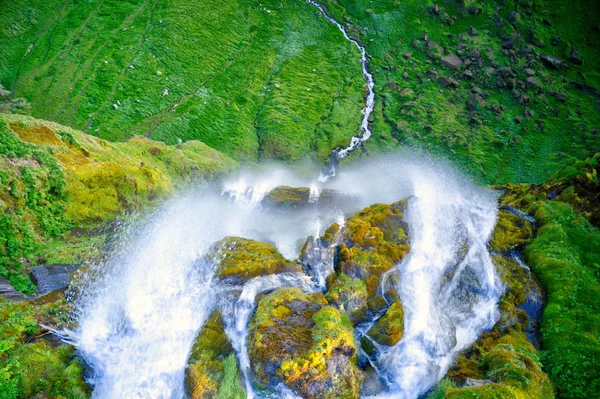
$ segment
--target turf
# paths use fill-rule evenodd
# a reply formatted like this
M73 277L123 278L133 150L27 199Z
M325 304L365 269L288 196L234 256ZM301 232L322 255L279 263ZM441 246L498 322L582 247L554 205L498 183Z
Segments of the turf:
M303 1L204 1L200 4L189 0L69 1L0 0L0 47L9 50L0 55L0 83L33 104L32 116L59 122L109 140L124 140L136 134L173 144L181 140L199 139L214 148L240 159L275 158L290 161L308 157L325 159L332 147L346 143L358 131L364 86L356 47L344 39L340 31L321 16L316 8Z

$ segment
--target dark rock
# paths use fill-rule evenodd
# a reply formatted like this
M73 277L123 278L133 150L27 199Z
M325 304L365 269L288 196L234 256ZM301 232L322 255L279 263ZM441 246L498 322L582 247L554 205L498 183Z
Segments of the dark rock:
M477 59L481 58L481 54L479 50L475 49L473 49L468 53L468 57L472 58L473 59Z
M476 111L485 106L485 100L478 94L471 94L467 100L467 106L470 111Z
M540 57L544 64L552 69L558 69L563 65L562 61L558 58L554 56L550 55L544 55Z
M512 90L511 95L512 93L512 97L516 99L520 98L521 94L521 92L520 91L515 89L516 90Z
M557 36L553 38L551 43L553 46L557 46L560 42L561 40L560 36Z
M509 22L513 23L519 21L521 18L521 14L515 11L511 11L508 15L507 18Z
M12 287L8 280L4 279L5 278L0 277L0 296L10 301L15 302L22 302L28 299L21 293Z
M556 95L556 99L561 102L564 103L566 102L566 98L564 94L563 93L559 93L557 94Z
M573 45L571 49L571 51L568 58L573 64L577 65L581 65L582 63L582 59L575 45Z
M536 71L530 68L526 68L525 71L525 73L529 76L534 76L536 75Z
M462 66L463 62L458 56L454 54L451 54L441 58L441 63L451 69L456 69Z
M532 44L539 48L544 48L545 46L545 45L544 41L540 38L534 33L533 32L531 39Z
M432 80L436 80L438 77L438 72L433 68L431 69L429 69L426 73Z
M475 77L474 76L471 70L468 69L464 71L462 75L464 79L471 80Z
M539 80L532 76L531 76L526 79L526 81L527 85L532 86L538 88L542 88L542 85Z
M67 288L72 278L73 273L82 265L62 264L57 265L41 266L32 268L30 276L36 287L36 293L39 295L43 295L56 290Z
M480 33L478 33L477 29L472 26L470 26L467 31L470 36L476 36Z
M507 78L512 76L513 74L512 69L509 67L502 67L496 70L496 75L500 77L501 78Z
M443 87L451 87L455 88L459 87L459 82L454 79L450 77L443 77L443 76L438 78L438 83Z
M427 45L427 53L428 57L434 59L438 59L443 56L444 53L444 49L438 44L432 41L429 41Z
M409 78L409 76L407 72L403 72L402 76L405 80Z
M499 66L499 62L497 61L491 61L490 64L491 67L494 68L498 68Z
M440 11L438 4L434 4L434 6L430 8L430 12L435 15L439 15Z

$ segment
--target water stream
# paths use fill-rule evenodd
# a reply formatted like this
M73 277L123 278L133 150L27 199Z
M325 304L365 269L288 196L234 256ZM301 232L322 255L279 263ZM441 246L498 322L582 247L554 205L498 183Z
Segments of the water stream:
M470 346L481 332L492 327L498 316L497 302L502 289L486 249L486 243L494 226L497 213L495 198L490 191L478 188L460 176L448 164L412 154L402 154L397 157L359 163L338 173L337 177L324 184L299 177L289 170L275 167L245 172L218 185L200 187L168 202L153 216L133 226L120 251L101 264L92 266L94 277L85 288L77 303L79 323L71 338L92 370L89 381L94 385L94 398L182 398L185 366L196 335L211 312L219 306L224 317L227 333L236 352L249 398L254 397L246 345L248 325L256 305L256 295L282 287L299 287L307 292L324 291L326 277L333 272L333 250L314 241L304 260L312 268L306 273L292 273L256 278L239 287L221 287L212 277L214 265L203 257L215 242L226 236L240 236L274 243L288 259L297 259L300 247L308 236L317 236L334 222L343 223L343 216L376 202L388 203L407 198L406 217L411 238L411 250L405 261L395 266L400 278L397 286L405 311L405 335L397 346L383 349L373 362L387 388L380 396L416 399L442 378L459 351ZM314 196L315 206L284 213L261 204L263 197L274 187L284 184L311 187L316 193L325 188L337 190L357 199L351 203L319 205L318 197ZM283 389L273 387L278 396L284 397Z
M371 137L372 133L369 127L369 118L374 108L375 93L374 92L374 81L373 76L368 69L368 58L366 50L359 42L349 37L345 27L328 14L322 5L312 0L307 0L308 3L318 8L325 18L330 22L337 26L347 40L354 44L359 50L361 54L362 75L367 85L368 93L365 99L365 106L361 112L363 116L361 122L360 131L358 136L353 136L348 146L344 148L340 147L334 149L331 154L328 168L320 174L319 181L324 182L331 177L335 177L338 162L360 147Z

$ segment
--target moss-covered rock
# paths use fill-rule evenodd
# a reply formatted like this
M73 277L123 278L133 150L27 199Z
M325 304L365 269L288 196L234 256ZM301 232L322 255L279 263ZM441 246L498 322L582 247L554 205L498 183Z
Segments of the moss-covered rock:
M302 268L299 264L287 260L279 253L274 245L253 240L237 237L227 237L215 244L213 250L207 257L217 262L215 277L222 280L226 279L229 281L240 284L245 282L254 277L287 272L302 272Z
M366 320L367 310L367 299L368 295L365 282L359 279L354 279L342 274L334 277L334 282L330 284L326 294L326 298L329 303L345 311L348 315L353 324Z
M498 219L490 241L490 249L493 251L509 251L519 247L522 247L529 242L533 234L533 224L529 221L517 215L506 210L501 209L498 214Z
M189 357L185 380L186 393L192 399L216 398L220 391L223 384L227 385L230 391L233 386L233 391L244 393L238 373L234 352L230 342L226 335L221 313L215 310L208 319L196 339Z
M476 342L468 357L461 357L454 368L449 374L454 379L462 380L461 386L468 378L482 381L481 386L446 387L442 397L446 399L463 399L467 398L490 399L500 398L527 399L550 399L554 398L553 388L547 376L542 370L539 355L523 333L517 329L509 329L506 334L487 333Z
M338 204L344 201L351 201L352 197L344 195L335 190L329 189L324 189L319 192L318 198L312 199L310 189L306 187L301 187L279 186L269 192L262 201L263 205L280 208L291 209L312 205L314 204L327 205L334 203Z
M402 338L404 330L404 314L402 305L400 301L395 301L390 306L382 317L378 319L376 323L369 330L366 336L361 339L361 344L366 353L370 355L374 354L375 350L373 343L373 341L380 345L393 346L397 344Z
M0 397L10 399L38 397L75 398L85 398L90 396L90 389L83 379L83 367L75 355L75 349L56 340L42 324L58 328L66 326L68 322L67 312L68 306L61 292L54 292L34 302L13 303L0 299Z
M295 288L278 290L262 298L250 326L248 345L252 372L258 382L267 387L280 383L284 383L304 398L358 398L363 373L357 368L357 354L352 325L347 315L328 305L322 293L306 294Z
M348 220L342 235L341 242L338 249L336 272L354 279L359 279L365 282L367 289L369 310L378 311L386 307L386 302L380 295L379 289L381 280L384 273L389 271L407 255L410 249L407 224L403 221L404 200L390 205L376 204L364 209ZM393 298L395 292L388 293Z

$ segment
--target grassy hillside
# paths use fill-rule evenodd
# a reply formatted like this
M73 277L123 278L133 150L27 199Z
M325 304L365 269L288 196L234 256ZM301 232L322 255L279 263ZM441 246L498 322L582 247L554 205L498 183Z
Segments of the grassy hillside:
M0 0L0 81L14 96L27 98L33 107L33 116L61 123L108 140L121 141L138 134L174 145L179 137L184 140L197 139L216 149L240 159L274 158L296 161L308 154L325 158L332 147L345 143L358 130L364 83L361 76L358 49L344 39L340 31L320 16L317 9L303 1L266 0L261 2L246 0L213 1L163 0L96 1L88 0Z
M133 211L157 201L174 192L175 187L192 178L210 178L229 171L237 165L235 161L198 141L189 141L180 146L170 146L141 137L134 137L124 143L111 143L57 124L38 120L24 116L0 114L0 276L7 278L17 289L31 293L34 288L26 273L31 265L50 263L77 263L89 258L99 250L104 236L96 231L95 227L129 211Z
M433 2L417 0L325 0L325 4L332 15L345 22L353 36L366 45L376 80L377 105L374 120L375 136L368 146L370 150L398 144L419 147L451 159L468 172L489 183L521 182L542 183L572 157L585 158L600 147L600 65L600 34L598 27L600 3L588 0L561 1L515 0L500 1L452 0ZM455 69L446 65L442 57L455 54L462 64ZM560 64L556 67L549 61L548 55L560 58Z

